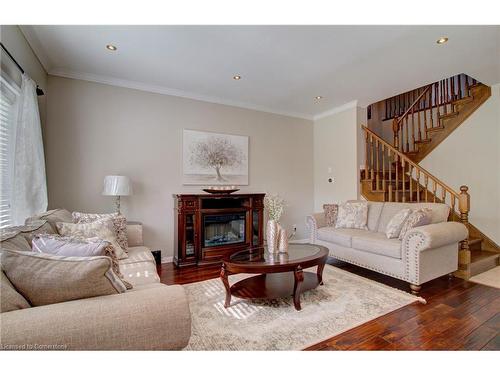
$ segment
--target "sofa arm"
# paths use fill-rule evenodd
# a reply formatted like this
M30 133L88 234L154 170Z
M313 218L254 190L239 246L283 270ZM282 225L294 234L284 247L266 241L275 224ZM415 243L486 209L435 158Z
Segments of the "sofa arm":
M182 285L168 286L160 284L152 284L142 289L125 293L85 299L1 313L1 348L6 349L32 349L103 350L152 350L181 349L187 345L191 332L191 320L187 298Z
M436 248L455 243L458 243L468 237L468 230L464 224L456 222L442 222L440 223L427 225L414 228L407 232L403 240L403 247L415 248L416 250L421 251Z
M306 226L309 230L310 232L310 243L314 243L316 239L317 229L318 229L327 225L325 220L324 213L313 213L313 214L306 216Z

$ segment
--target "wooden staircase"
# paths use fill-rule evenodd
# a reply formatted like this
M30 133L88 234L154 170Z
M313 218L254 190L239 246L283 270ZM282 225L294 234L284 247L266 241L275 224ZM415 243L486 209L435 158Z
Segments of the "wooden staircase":
M366 151L365 168L361 172L361 187L362 195L368 200L372 201L417 202L438 202L448 204L451 208L449 220L461 222L467 226L469 231L469 238L459 244L459 261L458 270L454 275L465 279L494 267L499 264L500 256L500 247L469 222L468 215L470 208L470 198L467 186L461 186L459 192L451 188L413 161L417 154L400 151L368 128L363 126L366 137Z
M418 163L426 156L457 128L479 107L491 96L491 88L479 82L464 74L460 74L431 84L402 95L410 99L403 101L404 105L394 105L386 102L394 112L392 114L393 146L401 151L413 161Z

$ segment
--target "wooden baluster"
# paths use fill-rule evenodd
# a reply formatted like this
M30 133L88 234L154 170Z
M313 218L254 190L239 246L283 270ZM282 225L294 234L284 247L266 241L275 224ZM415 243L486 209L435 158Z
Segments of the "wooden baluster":
M376 150L376 190L379 190L380 184L380 169L379 154L380 152L379 147L380 143L378 139L376 139L376 144L375 142Z
M385 161L386 157L385 152L385 146L383 143L382 146L381 154L382 160L382 173L383 171L382 180L382 189L385 193L386 189L386 176Z
M405 119L406 127L405 134L406 132L406 152L409 152L409 125L408 120L409 116L408 115Z
M420 171L418 168L416 171L416 184L417 202L420 202L420 194L421 190L420 183Z
M449 101L449 80L447 77L445 80L445 106Z
M369 179L369 134L367 130L365 130L366 136L366 142L365 148L366 146L365 155L365 170L364 179L367 180Z
M435 102L437 110L436 123L437 126L439 123L440 110L439 105L439 92L438 87L439 83L437 82L436 81L435 88ZM433 126L434 128L434 123Z
M399 182L399 155L397 154L395 154L395 190L394 195L395 193L394 201L398 202L398 198Z
M465 82L465 96L470 96L470 91L469 80L469 76L467 75L466 74L464 78Z
M396 149L399 149L399 119L396 115L393 119L392 123L393 137L393 144Z
M391 151L388 147L388 160L389 178L389 189L392 189L392 165L393 165L391 161L392 161L391 156Z
M460 99L462 98L462 94L461 79L461 74L459 74L458 77L458 98Z
M417 112L418 120L418 130L417 137L420 142L422 140L421 125L421 115L422 109L420 108L421 109ZM424 108L423 110L425 116L425 105L424 106ZM422 100L426 97L425 96L421 98L423 99ZM424 105L425 103L425 101L424 100Z
M428 128L432 128L433 126L433 107L432 100L433 86L430 90L430 127ZM428 138L428 134L426 131L425 137L426 135L426 139Z
M406 202L406 192L405 179L406 181L405 175L406 177L405 168L405 160L403 159L401 160L401 164L402 170L401 168L402 186L402 201L405 202Z
M373 146L373 136L374 135L370 134L370 179L373 183L374 177L374 163Z
M388 111L387 98L384 102L385 106L385 119L386 119L390 118L388 116Z
M442 186L441 199L442 203L446 204L446 189L443 187Z
M456 97L455 86L455 77L454 75L451 79L451 90L452 94L451 96L451 100L454 101Z
M445 80L442 80L442 95L443 113L446 114L447 114L446 98L445 89Z
M412 151L414 151L415 145L415 128L414 111L414 107L412 107L411 112L411 132L412 138L411 145Z
M428 202L428 192L429 190L428 185L429 179L427 175L424 175L425 192L425 202Z
M452 194L450 195L451 205L451 215L450 215L452 219L453 219L455 211L456 202L456 198L454 194Z
M424 139L427 139L427 132L428 128L427 119L427 109L429 108L430 100L431 90L427 90L429 91L426 94L426 106L424 106ZM432 107L430 104L431 114L432 112Z
M413 167L410 163L409 165L409 201L412 202L413 200Z
M433 181L433 202L436 203L436 199L437 193L436 194L437 188L437 184L435 180L431 180Z

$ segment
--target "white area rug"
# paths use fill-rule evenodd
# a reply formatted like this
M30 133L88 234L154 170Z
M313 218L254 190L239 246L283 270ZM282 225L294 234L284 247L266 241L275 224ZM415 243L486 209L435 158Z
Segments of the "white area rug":
M497 288L500 288L500 266L491 269L487 271L477 275L469 279L469 281L489 286Z
M187 350L300 350L414 302L419 301L425 303L423 299L326 264L323 274L324 285L301 295L302 311L296 311L291 297L272 301L249 301L232 297L230 308L224 309L225 290L220 279L216 279L185 285L189 300L192 318L192 334ZM231 284L251 275L234 275L229 278ZM315 267L307 270L315 273Z

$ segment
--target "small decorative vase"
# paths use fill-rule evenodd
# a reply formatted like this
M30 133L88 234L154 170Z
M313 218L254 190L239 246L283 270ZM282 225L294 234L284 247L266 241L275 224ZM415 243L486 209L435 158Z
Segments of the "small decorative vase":
M281 253L287 253L288 251L288 235L286 229L282 228L279 224L278 226L278 231L279 235L278 244L278 252Z
M278 238L278 225L276 221L274 220L268 220L266 230L266 234L267 248L268 252L273 254L277 252Z

